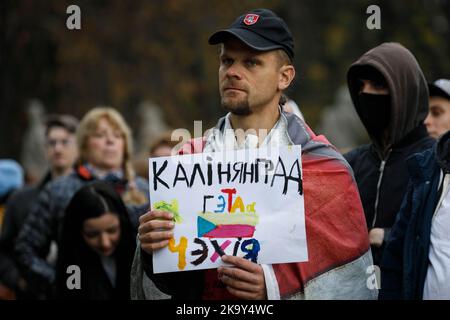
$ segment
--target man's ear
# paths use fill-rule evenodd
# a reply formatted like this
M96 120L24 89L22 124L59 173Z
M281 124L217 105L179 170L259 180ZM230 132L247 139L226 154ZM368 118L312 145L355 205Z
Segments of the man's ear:
M295 69L293 65L284 65L280 68L279 75L279 81L278 88L281 92L282 91L288 88L295 76Z

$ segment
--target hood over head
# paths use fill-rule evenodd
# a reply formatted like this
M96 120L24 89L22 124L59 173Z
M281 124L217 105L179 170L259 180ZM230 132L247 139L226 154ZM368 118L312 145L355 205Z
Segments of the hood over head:
M428 87L423 73L416 59L410 51L398 43L384 43L365 53L355 62L350 67L347 74L347 79L350 95L356 110L360 118L362 113L358 97L360 87L359 76L369 68L373 68L381 74L386 82L389 90L390 100L390 111L387 138L385 148L389 148L400 141L415 128L422 124L428 113ZM381 143L371 136L372 141L379 148ZM367 130L367 123L362 122Z

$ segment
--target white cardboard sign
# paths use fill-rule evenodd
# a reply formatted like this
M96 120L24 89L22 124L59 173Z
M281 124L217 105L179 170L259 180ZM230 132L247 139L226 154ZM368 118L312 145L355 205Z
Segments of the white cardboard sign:
M155 158L149 158L149 184L152 209L168 211L174 214L174 236L169 245L153 254L153 267L155 273L182 271L216 268L224 264L220 258L223 254L239 256L260 264L286 263L307 261L308 257L305 227L304 204L301 167L301 146L285 146L280 148L249 149Z

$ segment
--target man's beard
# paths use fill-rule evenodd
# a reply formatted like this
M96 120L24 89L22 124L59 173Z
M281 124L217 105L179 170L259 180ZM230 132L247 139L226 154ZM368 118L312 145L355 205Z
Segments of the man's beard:
M223 98L222 97L221 103L222 107L226 110L235 115L249 115L252 113L251 112L248 100L243 100L235 102L225 102Z

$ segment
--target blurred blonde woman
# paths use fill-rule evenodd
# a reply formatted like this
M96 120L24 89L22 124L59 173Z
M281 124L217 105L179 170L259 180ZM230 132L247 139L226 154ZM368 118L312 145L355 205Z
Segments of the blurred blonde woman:
M136 177L132 164L132 155L133 151L131 130L121 115L115 109L102 107L103 108L96 108L87 113L81 122L77 134L77 138L80 154L78 165L87 176L94 175L100 179L119 178L125 185L125 190L118 190L126 204L137 205L143 204L147 202L148 193L147 182L140 178ZM88 173L84 168L88 169Z
M136 176L132 166L132 139L131 130L121 115L114 109L107 107L99 107L91 110L82 118L77 131L77 139L80 157L73 171L70 175L50 183L41 192L19 235L16 247L20 261L27 273L28 289L44 297L50 296L53 290L52 286L55 276L55 269L46 260L51 241L58 243L61 237L61 227L66 207L74 194L83 186L94 181L103 181L112 185L122 198L126 205L130 220L136 233L139 216L145 212L149 205L147 180Z

